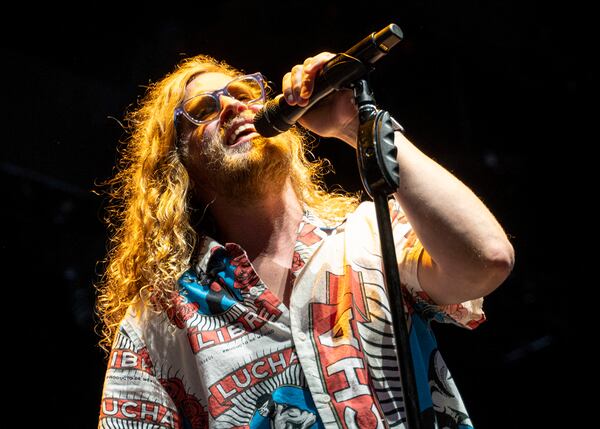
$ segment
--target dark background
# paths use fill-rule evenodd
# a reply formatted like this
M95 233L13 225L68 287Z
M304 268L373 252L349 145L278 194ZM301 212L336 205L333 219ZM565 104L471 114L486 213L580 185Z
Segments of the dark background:
M402 123L412 141L470 186L496 215L510 236L518 257L515 269L505 284L486 299L487 322L472 332L453 327L435 326L440 346L475 424L479 429L500 428L557 427L566 416L560 390L565 383L567 315L561 297L559 266L564 264L564 235L555 188L557 171L552 148L567 143L577 83L572 46L567 36L568 13L541 2L507 0L448 2L431 0L350 5L343 2L259 2L223 1L212 4L172 2L159 8L145 4L136 10L119 5L89 3L63 10L56 6L6 15L3 36L5 123L0 175L4 194L1 247L5 278L5 312L8 316L5 356L9 357L8 381L25 422L54 422L60 427L93 428L96 424L105 363L94 332L94 285L106 247L106 233L102 221L104 198L94 193L98 183L111 176L118 142L126 137L120 125L125 112L144 94L145 86L170 72L181 58L201 53L218 57L247 72L261 71L276 84L291 66L322 50L342 52L367 35L393 22L401 26L406 38L378 63L372 78L378 104ZM326 180L352 191L361 189L354 152L342 143L323 139L315 154L330 158L337 173Z

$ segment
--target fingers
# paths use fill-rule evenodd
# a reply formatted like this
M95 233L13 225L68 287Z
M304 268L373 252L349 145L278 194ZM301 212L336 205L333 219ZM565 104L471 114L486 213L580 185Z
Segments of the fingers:
M288 104L303 106L307 105L314 88L315 80L319 72L327 62L336 55L329 52L323 52L315 56L307 58L303 64L299 64L294 66L291 71L285 74L282 83L283 94Z

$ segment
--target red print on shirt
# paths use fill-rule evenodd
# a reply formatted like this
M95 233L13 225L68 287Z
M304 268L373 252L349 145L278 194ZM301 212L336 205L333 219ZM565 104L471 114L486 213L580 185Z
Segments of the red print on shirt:
M298 358L292 348L287 348L262 357L248 363L209 386L210 395L208 399L209 411L213 417L219 416L234 406L233 400L236 399L244 403L248 399L240 398L241 394L247 391L253 391L252 395L256 397L258 393L254 391L255 386L268 380L282 373L292 365L297 364ZM251 407L249 402L246 406Z
M317 349L317 354L328 393L344 427L377 428L378 418L374 413L381 415L373 399L374 395L370 387L367 363L363 355L357 323L364 323L370 320L361 273L353 270L350 266L346 266L342 276L327 272L327 303L312 303L313 336Z
M190 427L194 429L208 428L208 414L197 398L193 395L186 392L185 388L181 379L173 377L166 379L161 379L160 382L174 402L185 421L186 419L188 424L183 426Z
M190 303L182 296L178 294L173 294L173 305L167 308L167 315L172 323L176 325L178 328L183 329L186 325L186 321L193 317L198 311L199 307L198 303Z
M298 236L298 241L308 246L310 246L322 240L322 238L314 232L317 227L308 223L305 223L300 232Z

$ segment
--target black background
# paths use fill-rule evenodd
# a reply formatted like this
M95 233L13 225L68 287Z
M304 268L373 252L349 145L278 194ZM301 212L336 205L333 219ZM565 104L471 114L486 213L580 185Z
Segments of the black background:
M0 174L4 195L1 247L4 270L6 329L7 382L27 427L53 421L60 427L95 428L105 365L94 331L94 287L106 246L106 233L102 220L104 199L92 191L113 172L118 142L126 137L120 125L125 112L144 94L145 86L167 74L184 57L202 53L218 57L247 72L261 71L275 83L295 64L320 51L342 52L367 35L393 22L401 27L406 38L378 63L372 78L378 103L403 124L411 141L469 185L497 216L511 238L518 259L514 270L505 284L486 299L487 322L473 332L445 326L435 326L441 348L477 428L559 427L566 417L561 389L565 383L567 314L560 297L564 281L557 272L566 259L565 234L556 193L554 146L567 143L577 81L573 66L575 59L567 36L568 15L539 1L447 1L366 2L352 6L343 2L289 2L223 1L212 4L175 2L157 7L145 3L137 9L103 3L89 3L64 10L56 6L31 11L19 4L20 13L6 14L3 35L5 124ZM329 158L337 172L326 180L352 191L361 189L353 150L340 142L322 139L315 154Z

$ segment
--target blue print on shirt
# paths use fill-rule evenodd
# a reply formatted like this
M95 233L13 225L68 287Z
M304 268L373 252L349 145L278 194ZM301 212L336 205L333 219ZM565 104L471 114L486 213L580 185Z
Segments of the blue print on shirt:
M439 352L435 337L431 329L418 314L413 314L411 320L412 324L409 336L414 367L415 378L417 383L418 399L423 421L429 423L437 422L438 427L454 429L473 429L467 415L457 409L454 404L456 399L453 393L454 389L449 384L451 380L450 374Z
M227 254L226 249L218 249L212 255L207 266L207 272L199 277L195 271L191 269L185 272L179 280L180 292L190 303L197 303L199 307L198 312L204 315L215 315L222 314L233 306L236 302L243 301L243 297L240 291L234 287L235 273L235 267L230 263L231 259Z
M257 408L249 425L251 429L263 429L293 427L300 427L310 429L323 429L324 427L320 419L311 395L308 389L295 386L280 386L269 395L264 395L256 401Z

